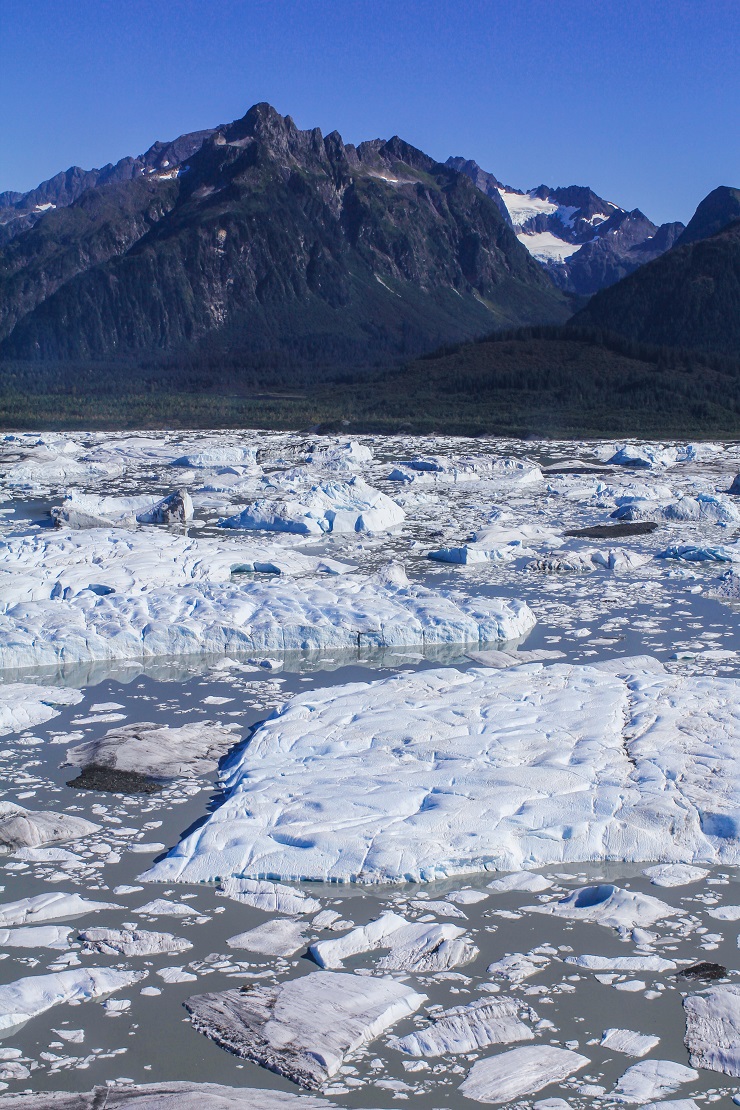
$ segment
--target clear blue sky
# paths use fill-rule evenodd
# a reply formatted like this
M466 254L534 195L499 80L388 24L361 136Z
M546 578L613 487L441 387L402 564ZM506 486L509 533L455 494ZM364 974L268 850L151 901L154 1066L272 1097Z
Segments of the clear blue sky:
M688 219L700 199L717 184L740 185L740 149L737 113L740 100L740 0L348 0L0 0L0 189L24 190L74 163L88 168L143 151L155 140L239 118L253 102L267 100L302 127L337 128L348 142L397 133L441 160L454 153L470 157L514 186L585 184L626 208L640 207L655 221Z

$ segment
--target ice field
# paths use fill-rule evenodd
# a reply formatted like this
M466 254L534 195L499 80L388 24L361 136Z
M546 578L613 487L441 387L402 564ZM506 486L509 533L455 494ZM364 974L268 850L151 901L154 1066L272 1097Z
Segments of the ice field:
M730 1101L740 1089L740 569L740 447L733 444L567 442L321 436L248 432L7 434L0 445L0 1108L141 1107L351 1108L516 1106L546 1110L624 1105L686 1110Z

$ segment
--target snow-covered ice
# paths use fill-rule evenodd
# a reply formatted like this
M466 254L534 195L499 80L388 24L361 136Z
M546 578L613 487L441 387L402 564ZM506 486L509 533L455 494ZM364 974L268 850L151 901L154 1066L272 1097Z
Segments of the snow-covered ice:
M644 1034L631 1030L619 1028L608 1028L604 1032L600 1043L602 1047L631 1056L638 1057L644 1056L660 1043L660 1038L653 1035Z
M82 943L82 951L124 956L128 957L182 952L193 948L192 942L167 933L133 929L88 928L79 933L79 939Z
M510 670L428 670L296 696L264 723L232 762L223 779L227 798L215 812L144 877L159 881L211 881L232 876L373 882L431 879L489 869L512 870L555 863L604 860L737 863L740 859L740 812L737 807L740 745L740 684L736 680L673 674L626 660L613 667L534 664ZM649 924L672 912L664 902L601 883L539 910L623 927Z

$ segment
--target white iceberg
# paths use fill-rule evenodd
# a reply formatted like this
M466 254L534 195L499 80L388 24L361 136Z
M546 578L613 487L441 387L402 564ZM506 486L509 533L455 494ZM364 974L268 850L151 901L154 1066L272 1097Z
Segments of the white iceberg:
M650 880L653 885L669 888L690 884L706 878L709 873L708 869L682 864L656 864L646 868L643 872Z
M171 462L172 466L196 469L216 469L224 467L238 467L253 468L256 464L258 448L254 446L220 445L215 444L206 446L178 457Z
M23 927L14 929L0 928L0 947L25 948L45 948L67 950L70 946L69 937L73 931L71 927L50 925L50 926Z
M83 1002L103 997L141 980L149 974L145 971L126 971L104 968L70 970L49 974L26 977L0 986L0 1030L10 1030L45 1012L54 1006L72 1001Z
M604 1031L600 1043L602 1047L638 1058L644 1056L660 1043L660 1038L653 1035L642 1034L631 1030L619 1028L609 1028Z
M322 903L301 890L266 880L236 879L227 879L221 886L217 893L230 899L270 913L280 913L288 915L300 915L319 911Z
M552 1084L560 1082L590 1063L588 1058L576 1052L552 1046L538 1045L519 1047L476 1062L459 1088L463 1095L475 1101L488 1104L509 1103L535 1093Z
M129 957L184 952L193 947L191 942L183 938L179 938L169 933L132 929L89 928L79 933L83 953L98 953Z
M30 896L11 903L0 904L0 926L6 927L18 925L34 924L38 922L75 917L105 909L119 909L118 904L89 900L75 893L51 892L44 894Z
M647 927L666 917L674 915L679 911L652 896L625 890L607 883L602 883L579 888L561 900L527 908L531 911L558 916L580 921L591 922L623 930L639 927Z
M686 1020L686 1032L685 1043L690 1055L690 1063L694 1066L733 1076L740 1076L740 986L734 985L717 986L702 992L687 995L683 1001Z
M330 532L335 533L378 532L397 527L405 520L405 511L385 494L373 488L357 476L345 482L332 481L313 486L303 495L281 500L261 499L251 504L240 513L222 520L220 524L225 528L261 530L316 535Z
M228 938L226 942L230 948L245 950L267 955L289 956L306 947L306 938L303 931L304 923L284 918L271 920L254 928Z
M13 803L0 801L0 852L14 852L24 848L35 848L81 838L99 830L100 826L84 819L70 814L47 811L30 811Z
M436 1016L432 1024L401 1038L392 1038L388 1041L393 1047L409 1055L421 1057L432 1057L450 1053L466 1053L495 1044L506 1044L531 1040L535 1037L531 1029L520 1018L521 1003L509 998L476 1000L465 1006L455 1007Z

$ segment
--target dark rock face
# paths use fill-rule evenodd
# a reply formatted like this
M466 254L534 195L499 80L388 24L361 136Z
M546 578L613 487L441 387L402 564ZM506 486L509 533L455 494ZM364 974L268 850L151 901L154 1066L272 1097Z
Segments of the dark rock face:
M711 962L702 961L683 969L678 973L679 977L691 981L716 981L727 977L727 969L722 965Z
M400 358L504 327L566 320L571 311L568 302L523 248L494 200L478 191L466 177L434 161L399 138L346 146L337 132L302 131L268 105L259 104L238 121L207 134L180 173L167 167L118 184L110 183L87 190L66 209L52 211L0 253L0 357L25 360L115 360L188 353L217 358L225 352L251 363L287 360L311 367L368 365ZM158 168L183 152L164 149L155 155Z

